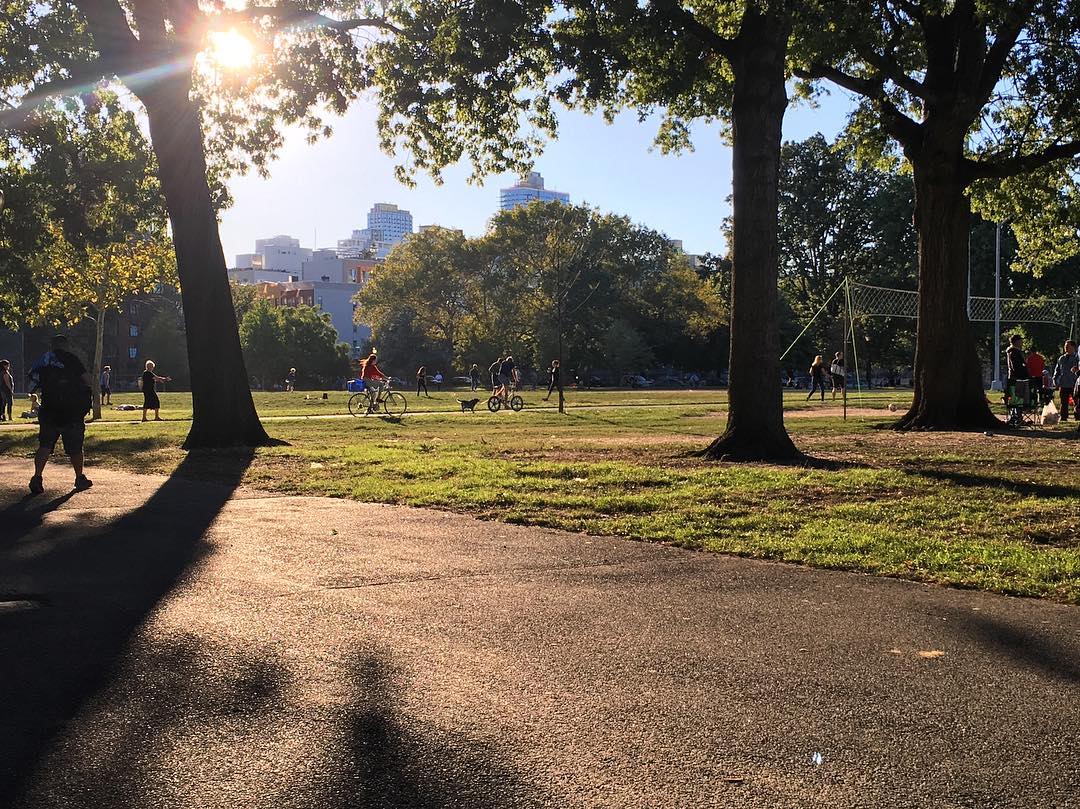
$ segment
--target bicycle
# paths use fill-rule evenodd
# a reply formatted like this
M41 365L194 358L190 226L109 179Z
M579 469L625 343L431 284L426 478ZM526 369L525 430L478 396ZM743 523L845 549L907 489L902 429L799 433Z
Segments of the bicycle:
M348 404L348 409L351 415L355 417L377 413L380 406L388 416L397 417L404 415L407 409L407 399L402 393L392 390L392 383L388 378L386 383L382 386L372 396L369 390L359 392L350 397Z
M512 392L510 394L501 396L493 394L487 401L487 406L490 412L496 413L503 407L507 407L515 412L520 412L524 404L522 397Z

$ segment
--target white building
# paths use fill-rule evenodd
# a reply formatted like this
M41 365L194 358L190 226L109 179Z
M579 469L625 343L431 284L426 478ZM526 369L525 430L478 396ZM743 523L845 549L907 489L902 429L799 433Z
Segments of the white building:
M413 220L410 212L390 203L376 203L368 213L366 228L352 231L350 238L337 241L337 257L350 259L373 258L385 258L396 245L413 232Z
M312 250L300 246L299 240L286 235L279 235L269 238L256 240L254 253L237 254L234 269L229 271L230 280L240 283L259 283L267 281L285 281L296 280L301 277L303 262L311 258Z
M569 194L544 188L544 180L538 172L529 172L526 176L509 188L500 189L500 210L509 210L536 200L543 202L558 202L564 204L570 204Z

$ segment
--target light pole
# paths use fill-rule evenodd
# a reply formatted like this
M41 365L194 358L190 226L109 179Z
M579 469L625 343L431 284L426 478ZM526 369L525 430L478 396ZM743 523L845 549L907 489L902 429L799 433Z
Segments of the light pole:
M995 293L994 360L994 376L991 386L992 391L1002 391L1000 371L1001 348L1000 344L1001 336L1001 308L1000 273L1001 251L1001 222L997 222L996 227L995 260Z

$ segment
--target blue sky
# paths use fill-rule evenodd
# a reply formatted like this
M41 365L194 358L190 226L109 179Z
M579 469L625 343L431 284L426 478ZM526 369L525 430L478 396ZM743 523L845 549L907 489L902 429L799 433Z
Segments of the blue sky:
M460 228L469 236L480 235L497 207L499 189L515 181L512 175L489 176L481 186L467 184L468 168L462 165L446 171L442 187L421 176L415 189L400 185L393 176L394 159L378 150L373 105L361 102L335 123L334 136L310 146L299 131L291 132L268 180L251 175L230 181L236 204L222 215L221 235L230 267L237 253L251 252L255 239L283 233L299 238L304 247L332 247L353 229L364 227L368 209L376 202L394 203L413 212L414 225L435 224ZM667 156L650 150L656 122L639 123L634 114L625 114L609 126L601 118L565 111L560 115L560 135L535 162L548 187L569 193L572 201L619 213L683 241L686 250L693 253L716 252L724 248L719 226L728 211L726 200L730 193L730 148L723 143L715 126L698 125L694 131L695 151ZM843 95L824 98L818 110L801 106L789 110L785 120L785 139L801 140L819 131L832 138L842 124L851 102Z

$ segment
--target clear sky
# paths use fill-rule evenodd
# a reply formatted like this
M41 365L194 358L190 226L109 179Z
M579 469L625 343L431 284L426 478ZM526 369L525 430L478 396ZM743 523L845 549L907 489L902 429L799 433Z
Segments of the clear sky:
M222 215L221 233L227 261L231 267L236 254L253 251L255 239L281 234L297 237L305 247L333 247L353 229L365 227L367 210L376 202L394 203L412 212L415 225L435 224L462 229L469 237L482 234L490 217L498 209L499 189L514 183L511 174L487 177L483 186L467 184L468 168L462 165L446 171L442 187L419 175L415 189L400 185L393 176L394 159L378 150L373 105L360 102L335 123L334 136L310 146L299 131L291 132L268 180L252 175L233 179L230 184L236 203ZM571 201L630 216L634 221L665 232L670 238L683 240L686 251L693 253L718 252L724 249L719 226L727 214L731 180L731 153L715 127L700 125L694 129L694 152L665 156L650 148L656 129L655 122L639 123L635 114L624 114L611 126L600 118L562 111L559 136L535 162L548 188L570 193ZM851 103L844 95L823 99L819 110L801 106L789 110L785 122L785 139L800 140L820 131L831 139L841 126Z

